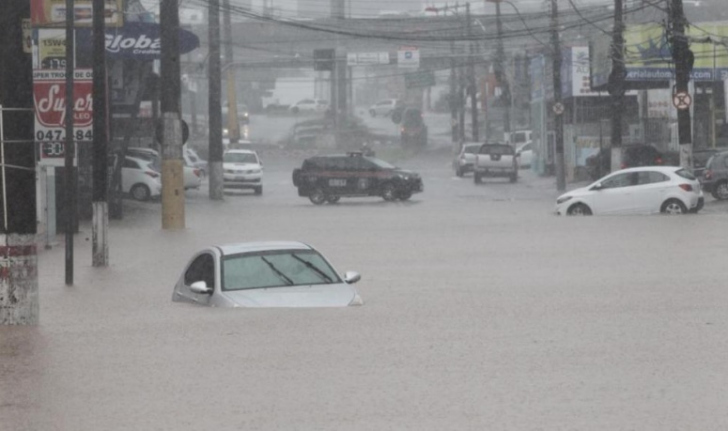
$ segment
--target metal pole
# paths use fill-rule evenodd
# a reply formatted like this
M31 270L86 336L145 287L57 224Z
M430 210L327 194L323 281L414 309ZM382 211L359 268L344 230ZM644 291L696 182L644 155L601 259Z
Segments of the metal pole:
M94 103L93 116L93 146L92 150L93 162L93 185L92 246L92 267L108 267L109 251L108 238L108 129L106 72L104 0L93 0L93 99Z
M507 135L510 142L511 124L511 97L509 83L505 74L505 56L503 42L503 33L500 4L502 0L495 1L496 9L496 18L497 40L498 40L496 52L495 70L494 70L498 84L501 90L501 94L500 98L505 106L503 121L504 140Z
M626 74L624 62L624 41L623 32L624 28L623 19L623 0L615 0L614 23L612 50L612 72L609 78L609 92L611 96L611 137L610 141L611 147L611 171L615 171L621 169L622 143L622 114L624 110L624 98L625 88L624 81Z
M561 85L561 65L562 61L560 44L558 26L558 7L557 0L551 0L552 11L551 20L551 32L553 52L552 51L553 69L554 106L563 109ZM557 109L554 109L555 117L554 121L555 127L555 157L557 188L558 191L564 191L566 187L565 180L565 166L564 153L563 130L563 110L560 114Z
M66 0L66 26L65 79L65 130L64 179L66 203L65 252L65 284L69 286L73 285L74 279L74 241L76 206L76 174L74 166L75 149L73 136L74 128L73 116L74 94L74 49L75 45L74 36L74 0Z
M161 86L162 138L162 228L170 230L185 228L185 204L184 177L182 151L181 103L180 99L181 89L179 43L179 21L178 0L161 0L160 8L161 56Z
M472 31L470 11L470 5L469 1L466 5L467 26L466 26L468 38L470 42L468 61L468 91L470 96L471 106L471 118L472 142L479 142L478 108L477 103L477 91L475 79L474 56L475 45L472 39Z
M450 94L449 101L451 113L451 136L454 153L458 155L460 151L458 135L458 113L457 109L458 105L457 98L457 84L456 69L455 46L453 40L450 43L451 52L450 63Z
M230 4L230 0L223 0L223 26L225 45L225 66L227 69L227 75L226 79L227 85L228 121L228 136L231 144L237 143L240 138L240 130L237 109L236 78L235 68L231 67L234 59Z
M690 78L689 74L692 68L693 59L693 55L690 49L685 31L686 20L683 9L683 4L682 0L672 0L671 5L671 31L670 40L672 48L672 54L675 65L676 88L674 92L688 94L689 89L688 85ZM684 109L678 109L678 133L680 148L680 164L683 168L692 169L693 165L692 154L691 118L689 106Z
M208 101L209 141L209 197L213 200L224 200L222 159L223 155L221 105L221 72L220 49L220 17L219 0L209 0L208 24L209 56Z

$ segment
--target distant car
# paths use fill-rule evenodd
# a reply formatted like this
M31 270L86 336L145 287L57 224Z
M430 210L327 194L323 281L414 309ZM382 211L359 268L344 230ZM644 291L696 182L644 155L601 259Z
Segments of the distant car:
M403 147L423 147L427 145L428 139L428 128L424 123L422 113L419 109L408 108L403 111L400 125L401 139L401 143Z
M126 156L121 168L121 180L122 192L129 195L134 199L140 201L146 201L160 196L162 188L161 179L161 175L153 164L153 160L144 159Z
M693 149L693 174L700 179L702 179L705 170L710 159L715 155L721 152L721 149L713 148L702 148L698 149ZM679 165L679 159L678 162Z
M227 150L223 155L223 183L225 188L253 189L256 195L261 195L263 192L262 177L263 179L263 170L262 163L256 152L251 150L237 149Z
M522 144L516 147L516 154L519 160L519 167L530 167L532 162L533 154L533 142L527 142L529 143Z
M483 177L507 177L511 183L515 183L518 179L518 160L514 148L510 145L499 143L483 143L479 148L475 156L473 171L474 184L480 184Z
M199 189L201 185L203 175L201 170L197 167L189 164L188 159L183 156L183 162L184 186L185 190L194 189ZM153 162L151 166L158 172L161 172L161 157L158 151L150 148L134 147L127 148L127 155Z
M299 101L290 107L291 112L296 113L324 113L328 108L328 102L324 100L320 99L304 99Z
M453 161L452 163L455 173L458 177L462 177L465 173L472 172L477 152L481 145L480 143L471 143L463 145L459 154Z
M352 285L361 279L357 272L347 272L342 278L323 255L309 245L298 242L247 242L205 248L194 255L185 268L174 287L172 301L215 307L340 307L362 305L363 301L357 291Z
M396 108L402 106L402 102L398 99L385 99L378 102L370 106L369 110L369 114L373 117L380 116L390 116L394 112Z
M667 165L664 155L654 147L650 145L638 144L626 145L622 147L622 158L621 169L643 166L660 166ZM586 163L587 171L592 179L596 179L603 175L611 171L611 148L604 148L597 153L587 158Z
M700 179L704 190L712 195L715 199L722 200L728 199L728 151L723 151L712 156L707 163Z
M317 156L306 159L303 163L301 168L294 169L292 175L293 185L298 188L298 194L302 197L308 197L313 204L320 205L326 202L334 204L342 197L356 197L379 196L388 201L401 200L408 200L412 195L423 191L423 184L420 175L414 172L400 169L382 160L372 157L368 157L359 152L354 152L338 155Z
M183 155L186 165L199 169L200 173L200 177L206 177L208 169L208 165L207 161L203 159L199 156L195 150L189 148L184 150Z
M693 174L681 167L667 167L652 166L625 169L610 174L585 187L568 192L558 197L556 203L556 213L560 215L623 214L653 213L680 214L699 211L703 205L704 199L700 184Z

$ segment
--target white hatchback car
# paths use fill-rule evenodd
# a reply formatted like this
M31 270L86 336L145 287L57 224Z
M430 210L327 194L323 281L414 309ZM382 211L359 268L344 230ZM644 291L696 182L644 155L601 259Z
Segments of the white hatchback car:
M527 142L516 147L516 153L519 159L519 167L530 167L532 162L533 154L533 142Z
M122 192L128 194L136 200L145 201L160 196L162 187L160 174L153 164L153 161L144 159L127 156L124 161L121 171L122 185Z
M256 195L260 195L263 191L262 181L263 173L262 162L255 151L240 149L233 149L225 152L223 156L223 179L225 188L244 188L253 189Z
M401 105L401 101L397 99L386 99L377 102L369 107L369 113L372 117L381 116L387 116L391 115L394 110Z
M647 166L621 170L610 174L583 188L573 190L558 197L556 204L556 213L560 215L623 214L653 213L680 214L699 211L702 207L704 200L699 181L688 171L680 167Z
M328 108L328 102L324 100L320 99L303 99L294 104L290 109L292 113L320 113L325 112Z

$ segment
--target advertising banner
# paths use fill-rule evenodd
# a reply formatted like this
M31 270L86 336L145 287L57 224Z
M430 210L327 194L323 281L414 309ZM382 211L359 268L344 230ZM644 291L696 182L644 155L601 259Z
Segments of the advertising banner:
M35 139L40 142L65 141L65 105L66 89L65 80L66 76L64 70L37 70L33 72L34 90L34 104L36 112L35 131ZM74 72L74 139L78 141L92 141L92 69L79 69Z
M65 26L66 16L66 0L31 0L31 22L34 27L60 27ZM123 25L123 0L105 0L105 21L107 26L112 27L119 27ZM75 0L74 7L75 26L85 26L90 27L92 24L92 0Z
M119 28L111 28L106 30L105 39L107 58L127 58L141 60L152 60L159 59L161 55L161 28L159 24L153 23L128 23L124 26ZM199 39L194 33L180 28L179 33L179 46L180 54L185 54L199 47ZM76 30L77 50L91 52L92 44L91 29L86 28Z

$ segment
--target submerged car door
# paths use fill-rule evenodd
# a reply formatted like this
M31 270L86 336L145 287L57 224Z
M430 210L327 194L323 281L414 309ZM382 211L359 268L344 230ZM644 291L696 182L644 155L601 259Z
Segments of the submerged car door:
M601 189L594 191L592 208L595 212L603 214L622 214L634 211L634 186L636 183L636 173L630 172L625 173L619 173L605 179L601 184Z
M141 170L140 165L134 160L125 157L122 167L122 191L126 193L130 191L132 186L136 183L141 181L140 176L145 174Z
M662 203L665 199L664 197L670 183L670 178L666 175L660 172L654 171L645 171L636 173L637 179L637 185L633 187L633 196L635 208L635 212L648 213L659 212Z
M204 252L194 258L187 268L182 279L175 290L175 299L204 305L208 305L212 297L218 290L216 286L217 276L217 272L215 262L215 258L210 252ZM204 281L208 287L213 289L213 293L209 294L203 294L192 292L190 287L194 282Z

